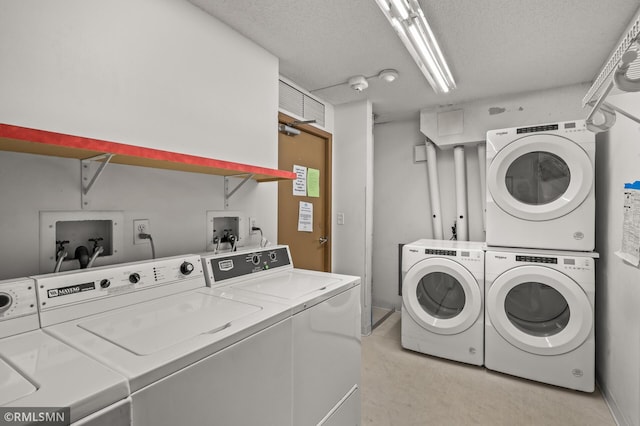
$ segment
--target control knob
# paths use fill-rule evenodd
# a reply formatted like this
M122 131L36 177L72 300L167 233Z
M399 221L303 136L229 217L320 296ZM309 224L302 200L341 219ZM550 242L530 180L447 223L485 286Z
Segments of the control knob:
M6 311L11 307L13 300L11 296L7 293L3 292L0 292L0 314L5 312Z
M192 265L191 263L186 261L182 263L180 267L180 272L185 275L189 275L194 269L193 263Z
M129 281L134 284L139 282L140 280L140 275L137 273L133 273L129 275Z
M260 257L256 254L254 254L251 259L253 264L256 265L258 265L260 262Z
M111 283L110 284L110 280L106 279L102 279L100 282L100 287L104 289L109 287Z

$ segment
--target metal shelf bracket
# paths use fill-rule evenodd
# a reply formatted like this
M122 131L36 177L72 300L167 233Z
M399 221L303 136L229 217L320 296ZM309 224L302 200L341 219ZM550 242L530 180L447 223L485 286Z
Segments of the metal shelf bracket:
M236 192L239 189L248 181L255 175L253 174L247 174L249 175L224 176L224 207L226 210L229 206L229 200ZM235 177L239 178L245 176L241 182L233 189L230 192L229 187L229 177Z
M81 208L85 208L89 206L90 201L88 197L89 192L100 176L109 162L112 158L115 155L106 153L81 160ZM97 169L92 176L92 165L97 163L99 162ZM86 186L84 182L88 182Z

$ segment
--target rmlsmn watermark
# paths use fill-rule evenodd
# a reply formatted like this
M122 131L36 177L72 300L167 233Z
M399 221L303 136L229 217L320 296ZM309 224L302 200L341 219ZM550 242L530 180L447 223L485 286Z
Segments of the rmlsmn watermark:
M7 426L24 425L53 426L70 426L70 407L0 407L0 425L9 425Z

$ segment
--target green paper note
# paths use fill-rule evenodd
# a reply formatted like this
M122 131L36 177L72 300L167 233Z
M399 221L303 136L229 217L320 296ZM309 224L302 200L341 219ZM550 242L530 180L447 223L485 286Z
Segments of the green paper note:
M307 197L320 197L320 171L317 169L307 168Z

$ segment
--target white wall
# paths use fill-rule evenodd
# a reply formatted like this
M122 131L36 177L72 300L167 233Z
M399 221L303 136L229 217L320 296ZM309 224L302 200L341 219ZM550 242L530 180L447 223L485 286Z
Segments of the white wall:
M371 289L372 271L371 266L373 221L372 217L373 197L373 157L372 106L369 101L361 101L335 107L335 129L333 141L333 224L333 272L354 275L362 277L361 295L362 299L362 334L369 334L371 330ZM344 213L344 225L337 225L337 213Z
M640 180L640 125L617 113L617 122L608 133L597 135L596 184L597 213L596 220L596 249L601 257L596 263L597 282L596 293L596 309L597 375L599 384L617 420L620 425L640 425L640 269L624 262L613 253L620 249L623 230L623 184ZM609 97L608 101L640 118L640 94L626 94Z
M582 98L589 88L589 84L576 84L545 90L535 91L477 100L459 104L448 105L421 111L421 131L426 135L437 145L443 148L451 148L456 145L472 142L484 141L488 130L578 119L586 116L581 104ZM454 121L462 130L449 134L456 128L450 125L438 128L438 113L462 109L463 118L459 121Z
M100 3L71 0L48 2L29 0L17 2L1 0L0 5L0 122L133 144L276 168L277 150L278 59L184 0L118 0ZM148 245L132 246L132 219L149 218L151 229L159 256L204 250L205 210L223 210L223 177L110 165L91 192L91 209L124 210L124 261L150 257ZM80 210L80 166L79 161L0 152L0 279L38 273L38 212L42 210ZM233 196L229 208L255 216L266 237L275 243L277 232L277 184L249 182Z
M121 261L131 261L152 258L149 244L133 245L133 219L150 219L150 231L154 239L157 257L202 252L206 250L206 210L224 210L222 177L111 164L107 167L91 192L91 210L124 210L124 244ZM39 212L43 210L80 210L80 166L77 160L4 152L0 152L0 195L3 201L0 205L0 280L45 272L39 270ZM235 193L228 210L240 210L257 218L257 224L277 222L276 208L262 209L273 203L275 183L258 183L251 181ZM265 237L275 243L277 235L275 228L265 228ZM242 244L259 245L259 237L253 237Z
M424 144L424 136L420 133L419 120L392 122L374 126L374 227L372 305L389 309L401 309L401 298L398 294L398 244L411 242L421 238L433 238L427 172L428 162L414 162L413 151L415 146ZM484 240L481 200L484 192L480 186L477 147L466 147L465 152L467 176L469 232L470 240L479 241ZM438 161L438 175L440 183L442 218L445 238L449 239L452 234L451 229L456 219L455 200L455 176L453 162L453 150L443 150L436 148Z
M270 167L277 167L277 138L278 60L266 51L186 1L166 0L117 0L98 3L79 0L58 0L54 2L1 0L0 5L0 94L0 122L221 159Z

